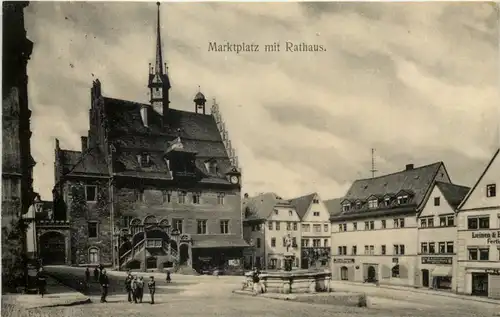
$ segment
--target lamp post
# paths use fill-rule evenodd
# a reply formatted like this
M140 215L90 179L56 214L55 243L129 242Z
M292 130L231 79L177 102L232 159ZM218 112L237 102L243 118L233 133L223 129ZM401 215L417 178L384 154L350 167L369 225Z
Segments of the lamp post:
M249 244L251 248L252 252L251 259L251 264L253 270L253 267L256 267L255 262L255 243L253 239L250 239Z
M116 248L114 254L115 252L115 265L118 271L120 271L120 262L119 247L121 235L121 231L119 229L115 229L114 236L116 240L116 245L112 248Z

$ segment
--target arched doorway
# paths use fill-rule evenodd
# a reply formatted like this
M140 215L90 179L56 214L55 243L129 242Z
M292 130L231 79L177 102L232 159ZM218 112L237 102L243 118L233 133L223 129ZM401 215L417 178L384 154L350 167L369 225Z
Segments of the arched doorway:
M66 264L66 253L65 238L63 234L59 232L52 231L42 234L39 239L40 251L40 257L44 265L61 265Z
M429 270L427 269L422 269L422 286L425 287L429 287Z
M91 247L89 250L89 259L88 263L92 265L96 265L100 264L100 258L99 249L95 247Z
M375 282L376 280L376 271L374 267L375 266L369 266L367 272L367 281L370 282Z
M341 274L341 280L348 280L348 268L344 266L342 268L341 266L340 274L341 272L340 276Z
M189 258L189 246L186 244L184 243L180 245L179 256L179 263L180 265L184 265L188 263L187 262Z

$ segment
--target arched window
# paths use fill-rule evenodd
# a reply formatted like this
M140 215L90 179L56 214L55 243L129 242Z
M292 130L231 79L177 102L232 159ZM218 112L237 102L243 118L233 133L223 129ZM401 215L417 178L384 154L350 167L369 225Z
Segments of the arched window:
M156 225L158 223L156 217L151 215L152 216L147 216L144 220L144 225Z
M162 219L159 223L159 224L161 227L165 227L169 226L169 222L168 219Z
M399 265L395 265L392 269L392 277L397 278L401 277L400 276L400 267Z
M134 235L140 232L141 232L141 220L136 218L130 222L131 231L132 235Z
M91 247L88 252L89 252L89 263L92 264L99 264L99 249L95 247Z
M348 280L348 268L344 266L342 266L340 271L341 275L341 280Z

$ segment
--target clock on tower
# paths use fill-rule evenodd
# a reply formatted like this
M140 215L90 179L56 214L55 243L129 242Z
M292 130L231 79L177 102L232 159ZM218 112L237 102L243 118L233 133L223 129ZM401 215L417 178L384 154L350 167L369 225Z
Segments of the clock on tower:
M160 88L153 88L152 91L152 99L162 99L163 95L162 93L162 89Z

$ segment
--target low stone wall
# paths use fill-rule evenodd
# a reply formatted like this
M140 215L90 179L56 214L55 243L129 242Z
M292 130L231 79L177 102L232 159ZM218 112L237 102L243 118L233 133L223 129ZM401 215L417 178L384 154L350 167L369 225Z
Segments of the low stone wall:
M253 290L258 293L279 293L283 294L296 293L306 293L327 292L331 291L330 285L331 277L331 273L326 271L324 272L313 272L305 270L298 271L265 272L262 272L259 276L260 281L258 285L254 285L252 278L252 272L245 273L245 280L242 290Z

